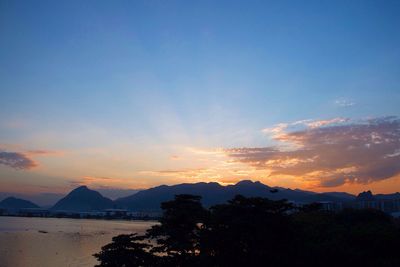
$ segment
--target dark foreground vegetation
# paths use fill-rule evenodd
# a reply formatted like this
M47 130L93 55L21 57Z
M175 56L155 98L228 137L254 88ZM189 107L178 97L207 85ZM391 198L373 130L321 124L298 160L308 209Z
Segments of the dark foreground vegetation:
M317 205L310 205L299 209L284 201L274 201L263 198L248 198L237 196L226 204L217 205L205 210L200 202L200 197L189 195L177 195L174 200L162 203L163 215L158 224L149 229L145 235L132 234L116 236L111 243L103 247L101 251L94 255L100 262L99 266L125 267L134 266L169 266L173 267L212 266L353 266L400 266L400 228L393 218L378 210L344 210L338 213L329 213L321 211Z

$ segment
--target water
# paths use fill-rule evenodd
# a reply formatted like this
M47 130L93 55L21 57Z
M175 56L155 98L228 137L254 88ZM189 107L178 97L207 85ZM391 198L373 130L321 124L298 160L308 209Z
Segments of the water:
M0 267L65 267L69 266L74 267L83 266L81 267L93 266L97 263L96 259L91 254L100 251L101 247L110 242L112 237L119 234L127 234L135 232L144 233L146 229L150 228L156 222L140 221L117 221L74 219L5 217L0 217Z

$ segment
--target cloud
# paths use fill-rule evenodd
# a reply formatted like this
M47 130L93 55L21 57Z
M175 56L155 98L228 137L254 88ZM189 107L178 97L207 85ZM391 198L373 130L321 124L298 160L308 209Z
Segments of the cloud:
M33 160L23 153L13 152L0 151L0 164L3 165L13 168L17 170L26 170L31 169L37 166L38 164Z
M82 177L75 179L69 181L69 184L73 187L75 187L85 185L98 185L108 183L116 183L121 182L121 179L108 177L90 176L82 176Z
M385 117L353 122L346 119L341 120L335 119L315 122L310 124L308 120L302 123L306 128L294 131L289 131L287 126L283 131L274 132L272 138L280 144L276 146L253 148L240 148L226 149L225 153L236 161L245 163L258 169L264 169L270 171L270 175L289 175L302 178L309 181L314 181L323 187L337 186L347 183L358 183L363 184L391 178L400 174L400 119L396 117Z
M32 157L43 156L41 157L56 156L63 155L63 152L59 151L47 150L23 150L20 145L14 145L0 144L0 164L13 168L17 170L28 170L38 166L39 164ZM17 152L14 150L22 150L24 152ZM9 152L5 150L13 150L15 151Z
M140 172L141 174L159 176L170 176L174 177L176 176L178 177L195 178L204 173L208 170L204 168L194 168L192 169L187 169L171 170L167 170L147 171L142 171Z
M59 155L63 153L59 151L47 150L27 150L25 154L33 155L38 156L48 156Z
M343 107L350 107L355 105L356 104L352 101L344 98L340 98L340 99L335 100L335 102L334 102L336 106Z
M307 121L303 123L310 128L316 128L324 126L326 126L334 124L342 123L347 121L350 119L344 118L335 118L326 120L321 120Z
M285 137L287 132L293 131L297 131L302 129L311 128L311 129L325 126L329 126L344 123L350 120L347 118L338 117L330 119L322 120L315 120L309 119L301 120L290 123L279 123L272 127L263 129L262 132L272 137L273 139L280 140Z
M177 155L171 155L170 158L170 160L181 160L181 157Z
M276 125L275 126L270 128L266 128L262 130L264 133L269 134L273 136L275 136L283 133L289 126L289 124L285 123L280 123ZM303 122L302 120L301 122Z

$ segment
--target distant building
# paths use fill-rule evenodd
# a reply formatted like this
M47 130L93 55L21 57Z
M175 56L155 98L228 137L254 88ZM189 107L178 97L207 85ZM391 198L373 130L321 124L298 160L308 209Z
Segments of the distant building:
M400 199L374 199L370 200L358 200L353 203L353 208L360 209L377 209L387 213L397 212L400 211Z
M129 216L135 219L153 219L160 218L162 216L162 212L160 210L159 212L151 211L145 212L147 211L133 212L132 211L128 213Z
M124 209L107 209L105 210L106 216L122 218L127 216L128 212L128 210Z
M19 210L19 215L23 216L32 217L48 217L50 213L51 212L47 209L35 208L23 208Z
M322 210L331 212L335 212L339 211L343 209L343 204L341 202L325 201L319 201L321 202L317 202L321 207Z
M373 195L371 191L366 191L359 194L354 202L348 203L349 207L357 209L375 209L380 210L386 213L390 213L391 214L396 212L400 212L400 198L397 193L389 197L384 197L377 195Z
M391 215L392 216L395 218L400 218L400 211L396 211L398 212L392 212Z

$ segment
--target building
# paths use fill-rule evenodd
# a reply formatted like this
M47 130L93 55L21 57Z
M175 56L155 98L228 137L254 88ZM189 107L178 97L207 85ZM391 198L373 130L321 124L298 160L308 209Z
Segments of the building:
M128 213L128 210L124 209L106 209L105 212L105 214L107 217L120 218L126 217Z
M48 217L50 213L51 212L47 209L37 208L23 208L19 210L19 214L20 216L33 217Z
M319 201L321 202L316 202L322 207L320 208L324 211L332 212L336 212L339 211L343 209L343 204L341 202L325 201Z

